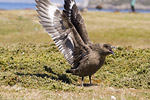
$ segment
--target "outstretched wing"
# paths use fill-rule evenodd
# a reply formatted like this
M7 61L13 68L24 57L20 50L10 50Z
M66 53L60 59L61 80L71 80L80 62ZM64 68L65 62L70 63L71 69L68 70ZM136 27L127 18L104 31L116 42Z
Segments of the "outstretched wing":
M78 8L75 1L73 0L63 0L65 1L64 8L63 12L65 13L74 26L80 35L85 44L89 43L89 39L88 36L84 23L84 21Z
M39 17L41 21L40 22L52 38L62 54L64 54L65 59L69 62L68 63L74 66L75 65L79 65L76 63L80 63L78 61L84 56L85 56L88 50L88 46L85 45L78 33L75 29L74 27L69 21L64 13L59 11L59 9L53 5L47 0L40 0L36 1L37 5L36 4L37 10L38 14L39 12Z

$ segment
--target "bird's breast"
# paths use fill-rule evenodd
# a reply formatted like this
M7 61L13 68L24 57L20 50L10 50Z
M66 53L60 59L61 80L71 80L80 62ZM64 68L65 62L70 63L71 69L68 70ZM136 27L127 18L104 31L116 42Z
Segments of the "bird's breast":
M100 56L98 53L94 52L89 55L89 59L87 60L89 60L89 64L85 67L84 72L85 70L84 74L85 72L85 76L93 75L95 73L101 68L104 63L105 59L105 58Z
M104 58L100 56L97 52L92 52L87 55L87 59L85 59L81 62L79 63L81 63L78 69L78 72L80 72L76 75L83 76L90 76L94 74L96 71L97 73L98 68L99 70L103 64L105 60Z
M89 60L88 58L90 64L93 65L98 65L99 64L99 60L100 56L97 52L91 52L88 56Z

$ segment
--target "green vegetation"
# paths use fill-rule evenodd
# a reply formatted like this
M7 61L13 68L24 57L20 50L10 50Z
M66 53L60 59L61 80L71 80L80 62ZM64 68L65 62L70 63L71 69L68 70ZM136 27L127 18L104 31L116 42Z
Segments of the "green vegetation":
M102 76L103 78L103 80L107 81L112 86L120 87L137 88L137 89L141 88L150 89L150 54L150 49L136 49L136 50L130 47L124 48L119 47L115 52L116 55L114 56L108 57L108 59L106 61L106 67L100 68L102 69L98 72L101 73L97 76L99 77Z
M109 86L121 88L125 87L130 88L141 89L150 89L150 61L149 63L150 55L150 49L135 49L128 47L129 48L119 47L115 51L116 55L108 57L105 64L97 73L93 75L92 80L94 85L98 85L100 86L87 87L83 88L79 87L80 83L80 78L76 76L70 74L66 74L64 71L70 67L58 50L53 44L42 44L38 45L34 44L25 44L19 43L21 44L17 44L1 46L0 49L1 56L0 57L0 86L12 86L10 87L18 86L24 89L17 91L18 87L12 88L14 91L18 92L22 91L26 88L31 89L38 89L42 91L48 91L52 90L57 91L66 91L83 93L84 95L87 93L91 94L94 90L94 93L100 93L101 89L107 89L106 92L110 95L104 96L106 100L106 98L111 96L110 92L115 91L119 91L119 93L122 93L122 90L118 90L113 88L108 88ZM146 90L139 96L150 99L150 92L146 92L149 90ZM138 100L139 95L133 98L131 94L127 94L124 98L131 97L131 100L134 99ZM88 77L86 78L84 83L89 83ZM121 95L114 93L119 99ZM57 92L53 98L58 99L55 97ZM81 97L76 99L82 99ZM89 100L92 99L90 96ZM100 97L96 97L97 99ZM138 93L140 92L135 92Z
M110 43L118 47L114 51L116 55L115 56L111 55L107 57L105 64L97 73L92 76L93 86L88 86L84 88L80 87L81 80L80 77L64 73L70 66L59 52L56 46L52 42L51 38L44 32L42 27L38 22L38 20L36 12L31 10L18 10L16 11L0 11L1 16L0 17L0 99L5 100L11 99L16 100L31 100L60 99L64 100L77 99L82 100L84 99L89 100L94 99L99 100L110 100L111 96L115 96L117 99L138 100L146 100L150 99L150 48L150 28L147 26L150 26L150 14L140 14L120 13L88 12L83 14L89 35L92 41L95 42ZM89 77L85 78L85 83L88 84L89 82L88 78Z
M67 90L71 90L75 88L74 84L78 85L79 77L68 74L65 73L65 70L69 69L70 66L65 60L54 45L55 44L43 44L39 45L33 44L17 44L15 45L7 45L3 47L0 47L0 51L1 55L0 58L0 67L1 85L8 85L12 86L17 84L22 86L25 87L35 88L54 89ZM137 49L135 50L131 48L127 48L117 47L119 48L115 50L115 56L109 56L106 60L105 66L102 67L93 77L94 84L97 84L102 82L111 86L121 87L136 88L150 89L150 60L149 62L150 56L150 49Z
M49 44L45 44L37 46L38 45L32 44L27 44L29 45L23 44L18 44L16 45L9 45L5 47L1 47L0 50L1 51L0 62L1 74L0 72L1 80L1 85L8 85L12 86L18 84L16 85L20 85L24 87L37 88L46 89L50 89L71 90L75 87L72 85L64 84L66 83L70 83L73 81L70 79L75 79L68 76L66 75L64 69L69 66L63 58L63 56L54 48L57 48Z

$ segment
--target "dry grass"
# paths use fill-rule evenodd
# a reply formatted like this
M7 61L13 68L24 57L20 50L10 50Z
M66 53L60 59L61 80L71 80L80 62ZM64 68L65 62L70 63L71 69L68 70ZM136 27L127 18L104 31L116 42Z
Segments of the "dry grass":
M0 11L1 16L0 17L0 44L17 43L47 43L51 42L51 38L46 34L44 30L41 26L38 21L38 18L36 12L32 10L21 10L7 11L3 10L5 11Z
M150 41L150 27L149 29L150 23L150 14L131 13L117 13L97 12L90 12L82 14L84 15L85 21L90 38L95 42L97 42L110 43L115 45L130 46L141 48L150 47L149 43Z
M83 87L85 88L77 87L81 90L79 91L70 92L56 91L43 90L35 89L27 89L22 87L12 86L14 87L6 86L1 86L0 93L0 99L3 100L8 100L6 99L13 100L112 100L114 99L110 99L114 96L116 99L117 100L149 100L150 98L150 90L145 90L129 89L125 88L119 89L111 87L107 87L100 85L102 86Z
M90 38L93 42L108 43L112 44L116 46L132 46L138 48L149 48L150 46L150 27L149 29L150 23L150 14L130 13L124 13L96 12L85 12L87 13L82 13L84 18L85 22L89 35ZM52 40L51 39L44 30L38 22L38 19L36 11L30 10L16 10L12 11L0 11L1 16L0 17L0 31L0 43L16 43L20 42L31 43L48 43Z

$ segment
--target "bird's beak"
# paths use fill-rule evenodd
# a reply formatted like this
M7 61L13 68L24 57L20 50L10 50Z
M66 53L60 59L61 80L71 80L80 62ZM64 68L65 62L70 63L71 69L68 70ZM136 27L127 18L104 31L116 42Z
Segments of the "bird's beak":
M111 50L111 52L114 56L116 54Z
M111 50L111 52L114 56L116 54L112 51L114 50ZM116 47L112 46L110 47L113 49L116 49Z

